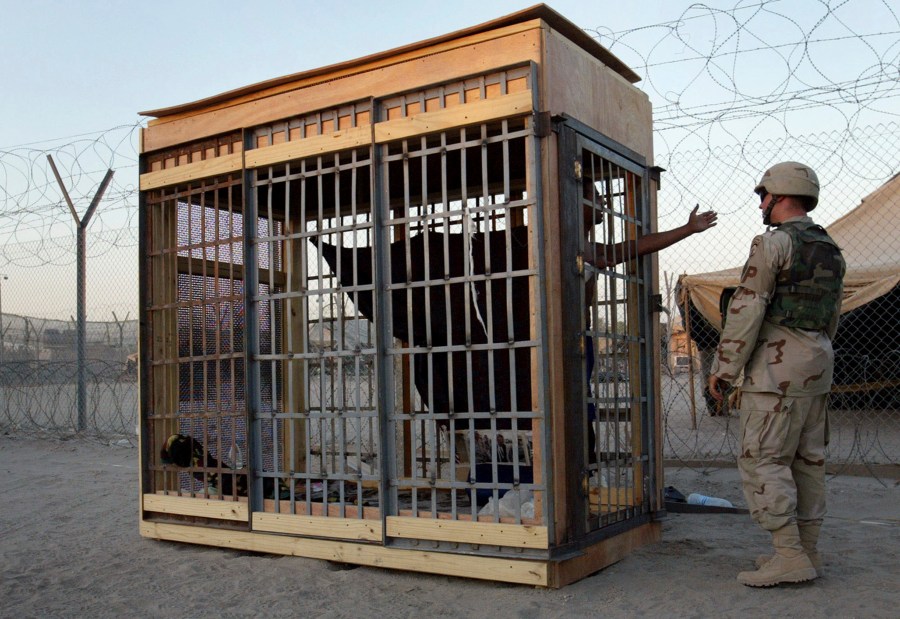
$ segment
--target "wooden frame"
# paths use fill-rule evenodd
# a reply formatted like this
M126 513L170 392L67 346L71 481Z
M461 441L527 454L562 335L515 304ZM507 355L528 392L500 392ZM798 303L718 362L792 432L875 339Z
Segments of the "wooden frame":
M531 396L537 411L545 411L540 424L513 426L533 433L534 483L543 489L535 494L534 517L491 517L385 505L311 503L280 498L275 482L271 495L218 496L183 490L192 478L165 467L142 468L141 534L146 537L548 587L566 585L625 557L634 548L660 539L661 465L658 415L631 435L631 448L638 451L648 434L654 441L650 466L637 465L637 475L654 479L649 497L639 482L630 487L586 487L566 443L573 437L572 397L565 389L572 372L582 371L565 339L572 329L562 282L584 267L581 258L560 245L564 229L572 223L560 219L566 203L558 158L570 155L549 122L560 115L578 119L627 153L652 163L651 112L647 97L631 85L638 77L588 36L547 7L540 5L493 22L363 59L274 80L182 106L144 113L155 117L141 133L142 159L154 157L154 166L142 165L141 192L174 191L207 179L243 177L242 194L229 203L240 217L256 216L250 204L263 193L250 183L256 173L281 174L290 163L357 149L373 152L373 171L381 146L426 136L464 127L515 121L524 124L527 196L533 201L514 216L542 223L528 228L529 246L541 249L529 257L528 268L547 277L530 279L529 302L541 311L531 316L531 338L540 343L531 359ZM161 421L145 425L141 440L157 447L181 429L172 419L178 406L178 364L191 362L177 342L177 304L173 304L179 274L217 272L206 247L176 252L176 215L155 202L147 231L153 250L146 275L156 319L141 363L150 364L147 402ZM531 67L528 87L503 92L498 88L435 110L424 104L379 119L378 103L388 97L511 67ZM291 117L352 105L370 104L357 122L332 121L313 135L272 137L274 128L257 141L252 131ZM274 289L296 291L307 285L300 270L281 269L270 255L268 268L250 268L238 260L230 264L230 283L249 281ZM301 302L288 294L280 320L291 329L271 330L287 350L304 349L308 336ZM262 233L284 239L282 251L291 264L301 256L308 232L296 216L282 214L278 231ZM420 481L410 474L417 445L403 443L405 461L397 478L365 479L355 487L386 493L390 483L415 487ZM635 514L608 535L590 530L575 515L595 517L622 507ZM275 449L283 471L306 471L307 455L289 452L287 438ZM276 354L271 371L302 381L302 366ZM284 431L300 443L311 440L303 418L287 418ZM303 408L303 393L283 395L288 410ZM235 239L246 244L254 226L246 223ZM636 300L628 306L628 322L640 321ZM573 507L580 503L598 506L593 516ZM655 184L647 188L651 213L655 207ZM434 551L417 550L418 541L428 541ZM152 461L158 456L145 446L142 457ZM193 479L211 475L208 463ZM468 481L454 477L449 483L464 486Z

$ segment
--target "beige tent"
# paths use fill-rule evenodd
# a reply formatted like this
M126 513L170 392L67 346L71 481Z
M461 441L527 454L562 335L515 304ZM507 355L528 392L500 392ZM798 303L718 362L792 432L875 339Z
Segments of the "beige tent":
M845 279L845 291L842 314L846 314L871 302L892 291L900 281L900 198L900 173L863 199L858 206L828 227L828 232L841 248L848 267ZM720 299L724 290L738 286L741 266L709 273L682 276L679 280L679 303L683 309L688 300L713 328L721 331Z
M828 231L841 248L847 265L841 320L835 340L835 369L832 406L838 408L892 408L900 404L900 301L900 173L863 199L857 207L828 227ZM713 349L717 346L722 323L720 305L724 293L727 299L739 283L741 267L716 272L682 276L677 284L680 312L686 317L687 330L701 352L704 374L708 371Z

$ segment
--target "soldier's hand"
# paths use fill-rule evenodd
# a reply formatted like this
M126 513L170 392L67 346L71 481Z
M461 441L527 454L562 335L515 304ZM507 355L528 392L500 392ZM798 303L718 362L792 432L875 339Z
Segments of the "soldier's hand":
M699 207L698 203L691 212L687 226L693 232L702 232L716 225L717 221L717 213L714 211L707 211L703 213L698 213Z
M730 386L727 382L714 375L710 375L708 378L708 389L711 395L716 401L721 402L724 400L724 395Z

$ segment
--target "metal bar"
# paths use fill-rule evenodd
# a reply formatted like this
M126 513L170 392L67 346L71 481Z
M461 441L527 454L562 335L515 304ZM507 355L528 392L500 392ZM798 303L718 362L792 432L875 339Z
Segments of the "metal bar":
M265 296L268 300L268 327L269 333L268 342L270 354L275 354L280 347L276 337L277 305L285 302L274 298L275 291L274 276L279 254L276 244L282 241L274 209L274 189L269 172L269 181L266 187L266 225L268 236L263 245L267 257L269 276ZM275 474L272 484L273 488L273 496L276 512L280 511L280 497L278 480L282 475L282 449L281 422L273 417L279 410L280 389L277 370L278 364L275 360L266 361L268 368L268 378L270 382L270 401L266 409L271 416L272 466L272 470ZM270 145L273 141L270 130L268 138Z
M588 162L584 162L581 144L576 133L564 124L559 131L558 175L560 188L559 217L562 311L561 319L563 363L562 407L564 411L579 411L578 414L565 415L561 430L565 438L566 452L557 462L562 462L555 469L545 468L562 477L564 487L559 489L566 510L561 514L548 511L548 523L560 520L556 525L562 528L557 534L569 539L580 537L585 529L586 511L582 495L581 473L586 463L586 421L584 353L585 313L584 309L586 292L582 280L585 236L581 234L582 185ZM551 458L553 446L546 437L544 458ZM581 355L566 354L569 351L581 351Z
M77 420L76 429L79 433L85 430L87 421L86 410L86 353L85 348L86 328L86 229L81 225L77 229L77 254L76 311L77 315L76 336L77 362Z
M374 123L382 117L381 103L372 99L372 144L371 148L372 172L370 176L374 231L374 273L373 292L376 318L375 325L376 349L375 366L376 372L379 450L378 459L380 477L379 490L383 531L387 531L386 518L397 514L397 489L392 483L398 476L395 436L397 436L398 425L395 418L394 358L389 352L393 334L390 308L391 296L387 291L386 283L390 281L390 207L387 164L381 161L387 146L374 144ZM389 544L386 532L382 543Z
M260 378L259 356L259 293L258 276L259 254L257 242L257 193L254 181L258 172L244 168L243 174L243 251L245 268L243 284L244 300L244 390L246 418L250 429L248 445L250 468L252 483L248 484L248 497L251 512L263 510L263 480L255 474L263 470ZM253 137L250 130L243 130L244 152L252 148Z

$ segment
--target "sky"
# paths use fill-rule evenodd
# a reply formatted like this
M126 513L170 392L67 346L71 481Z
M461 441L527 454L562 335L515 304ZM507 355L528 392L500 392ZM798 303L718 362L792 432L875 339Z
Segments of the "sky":
M190 102L254 83L362 57L479 24L533 6L529 0L482 0L361 2L190 0L142 2L121 0L0 0L0 116L0 244L71 237L73 222L46 167L43 151L84 137L86 144L66 162L64 152L57 155L61 166L86 157L84 149L96 151L99 162L70 191L83 212L108 165L117 168L114 181L90 228L95 240L133 223L115 216L135 209L114 204L116 194L133 198L137 180L136 160L117 156L126 150L116 140L133 140L134 133L110 134L112 143L92 144L91 139L109 129L141 122L138 112ZM723 140L740 148L745 140L777 139L788 131L841 131L850 126L896 119L900 110L898 21L890 0L706 0L705 4L682 0L553 0L546 4L591 34L615 35L641 28L610 48L645 78L639 85L655 105L657 154L685 146L682 140ZM718 138L705 131L686 135L668 128L673 115L696 114L701 126L729 104L748 100L773 112L763 117L735 115L728 125L716 124ZM12 275L2 283L6 311L26 311L29 280L0 256L0 274ZM57 212L25 226L19 220L17 183L41 187L26 211L52 204ZM660 225L679 225L698 197L692 196L663 205L672 216ZM67 247L54 247L50 261L71 272L71 254ZM735 180L742 190L760 171L749 165ZM99 288L88 293L102 313L121 304L102 305L105 292ZM126 276L121 288L136 298L135 278ZM852 113L854 98L868 101L862 115ZM107 257L113 268L134 256ZM805 32L813 39L808 46L797 47ZM831 103L806 109L804 101ZM709 188L711 200L719 196L719 188ZM68 306L53 313L67 318ZM102 269L102 261L91 261L91 268ZM89 286L102 279L89 274ZM860 88L860 78L875 83ZM726 215L744 207L740 201ZM748 21L736 25L735 16Z
M85 0L77 2L37 0L2 0L3 35L0 39L0 83L4 94L0 100L0 112L5 120L0 127L0 148L93 132L138 120L138 112L192 101L252 83L357 58L481 23L532 6L528 0L463 0L426 2L401 0L379 3L351 0L329 3L309 0L251 2L195 0L141 2ZM623 12L619 1L556 0L548 5L581 27L605 26L615 30L634 26L636 15ZM644 1L626 3L640 8L640 20L660 21L676 17L683 8L679 2Z

